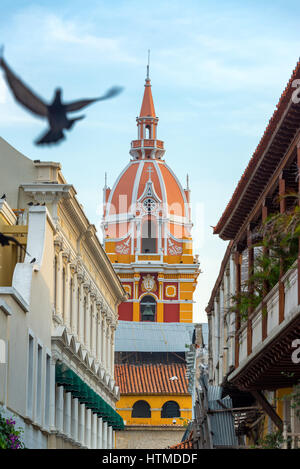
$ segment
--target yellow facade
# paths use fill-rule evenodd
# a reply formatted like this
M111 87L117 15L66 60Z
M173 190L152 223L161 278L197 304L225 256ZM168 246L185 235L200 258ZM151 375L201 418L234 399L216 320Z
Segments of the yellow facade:
M176 425L186 426L186 425L192 417L191 400L191 395L185 395L131 395L127 394L121 396L120 400L117 402L116 409L123 419L125 424L128 426L133 425L174 425L173 418L161 418L161 410L164 404L169 401L176 401L180 408L180 417L175 417ZM151 411L151 418L131 418L133 404L140 400L144 400L150 405Z

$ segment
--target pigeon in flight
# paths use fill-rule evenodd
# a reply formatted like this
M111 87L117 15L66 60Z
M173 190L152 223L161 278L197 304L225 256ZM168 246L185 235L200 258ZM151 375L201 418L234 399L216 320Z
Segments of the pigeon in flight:
M62 103L62 91L59 87L55 91L54 97L51 103L47 103L37 95L30 90L13 72L7 64L3 57L3 46L0 50L0 65L3 69L6 81L12 92L16 100L30 111L37 116L47 119L50 127L35 143L39 145L55 143L65 138L63 130L70 130L76 121L84 118L84 115L76 117L68 120L67 113L78 111L91 104L98 101L106 100L118 95L124 88L116 86L111 88L101 97L89 99L84 99L67 103Z
M11 236L8 236L0 232L0 245L3 246L9 246L11 242L17 245L23 249L25 247L21 245L17 239Z
M27 254L31 257L32 257L28 252L24 246L15 238L11 236L5 235L4 233L0 232L0 247L1 245L3 247L11 245L9 244L12 243L18 246ZM36 260L37 259L33 258L30 263L32 263L36 261Z

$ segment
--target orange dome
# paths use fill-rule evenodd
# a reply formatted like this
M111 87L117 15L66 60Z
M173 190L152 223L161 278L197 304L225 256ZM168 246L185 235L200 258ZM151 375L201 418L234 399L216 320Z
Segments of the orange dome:
M180 217L180 222L187 221L188 216L186 195L179 181L171 169L162 161L153 160L153 161L138 160L136 161L131 161L125 169L121 173L109 195L106 206L105 214L105 218L122 214L135 215L143 198L152 197L154 201L158 203L158 207L163 211L165 216L170 216ZM149 185L147 193L143 193Z
M137 249L142 249L138 239L148 237L149 241L149 246L144 242L145 253L154 249L158 252L164 245L169 246L169 250L177 254L182 251L181 246L177 246L176 242L180 243L182 239L190 236L189 190L184 190L172 170L166 165L165 161L161 159L165 152L163 142L156 139L158 119L155 114L150 80L147 76L140 114L137 119L138 133L138 140L132 140L130 153L133 158L121 173L111 190L105 186L103 226L105 238L113 239L117 242L122 240L122 250L127 251ZM147 231L152 223L155 231L155 239L160 241L151 244L150 237L142 231ZM166 243L162 239L167 239Z

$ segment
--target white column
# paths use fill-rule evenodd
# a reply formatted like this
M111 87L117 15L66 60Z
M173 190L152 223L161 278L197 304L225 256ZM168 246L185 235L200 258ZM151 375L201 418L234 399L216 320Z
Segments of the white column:
M103 449L107 449L108 448L107 443L107 422L104 422L103 425Z
M88 350L90 350L90 299L89 294L87 294L86 309L86 341L85 345Z
M63 386L57 386L56 389L56 404L55 415L56 413L55 420L55 424L56 428L59 433L63 433L63 422L64 402L64 390Z
M106 355L107 359L106 364L106 370L110 373L111 360L110 353L111 352L110 345L110 338L111 336L110 329L111 331L110 320L107 327L106 340Z
M91 409L86 409L86 423L85 428L86 432L85 445L89 448L91 448Z
M158 221L158 253L161 254L162 254L162 222L160 218Z
M112 449L112 427L110 426L108 426L108 449Z
M79 429L78 434L79 432L78 438L79 442L84 446L85 446L85 404L79 404Z
M61 252L59 252L57 256L57 275L56 280L57 278L56 295L57 295L56 302L56 313L61 319L62 317L62 268L62 259Z
M99 356L98 349L98 314L99 313L95 312L95 357L97 361L98 359L98 354Z
M98 418L97 421L97 427L98 425L97 432L97 447L98 449L102 449L103 447L103 440L102 442L103 436L103 427L102 418Z
M96 358L96 331L97 325L95 309L95 305L93 305L92 312L93 310L92 323L92 343L91 347L92 351L92 353Z
M56 360L52 359L50 359L50 386L49 407L50 405L49 414L49 424L50 430L54 430L55 428L55 376L55 366Z
M70 282L71 274L69 266L69 265L66 261L65 266L65 322L66 326L70 328Z
M77 327L77 284L76 277L74 274L73 278L72 287L72 316L71 329L74 334L76 333Z
M84 344L84 292L82 282L80 282L80 295L79 314L79 318L78 333L78 337L81 343Z
M103 317L102 326L103 324L102 331L102 339L103 337L102 344L102 364L105 369L106 367L106 324L106 317Z
M138 221L137 224L136 229L137 227L137 255L141 253L142 242L141 235L141 221Z
M65 399L64 418L64 433L68 436L70 437L71 435L71 401L72 397L70 392L66 392L64 397Z
M111 375L113 378L114 374L114 346L115 330L115 326L112 326L111 329Z
M115 440L116 436L115 432L113 429L112 436L112 449L115 449L116 443L115 445Z
M97 414L92 414L92 441L91 445L92 449L96 449L97 447Z
M80 319L80 294L78 295L78 288L80 293L80 284L78 281L78 278L76 274L75 289L75 294L76 302L75 300L76 307L75 312L76 316L75 325L76 323L75 330L75 334L76 334L78 339L79 339L79 335Z
M102 360L102 348L101 350L102 342L102 324L101 311L99 306L97 305L98 312L98 316L97 329L98 330L97 339L98 343L97 344L97 359L100 363Z
M78 441L78 433L79 429L78 422L79 424L78 417L78 400L77 398L73 398L72 401L72 411L71 430L71 434L72 438L76 441Z

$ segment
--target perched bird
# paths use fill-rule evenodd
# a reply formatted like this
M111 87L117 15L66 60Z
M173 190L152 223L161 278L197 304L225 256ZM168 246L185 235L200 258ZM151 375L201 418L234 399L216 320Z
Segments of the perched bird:
M50 127L35 143L39 145L55 143L65 138L63 130L70 130L76 121L84 118L85 116L79 116L68 120L67 113L78 111L91 104L98 101L106 100L118 95L124 88L116 86L111 88L101 97L89 99L84 99L67 103L62 103L62 91L59 87L55 91L54 98L50 104L46 103L16 76L7 64L3 57L3 46L0 52L0 65L4 72L6 81L12 92L16 100L27 109L37 116L47 119Z
M36 262L36 258L33 258L30 262L30 264L32 264Z
M1 196L2 197L0 198L5 200L6 198L6 194L4 194Z
M174 381L174 380L178 380L178 377L176 376L172 376L174 377L169 378L169 380Z

